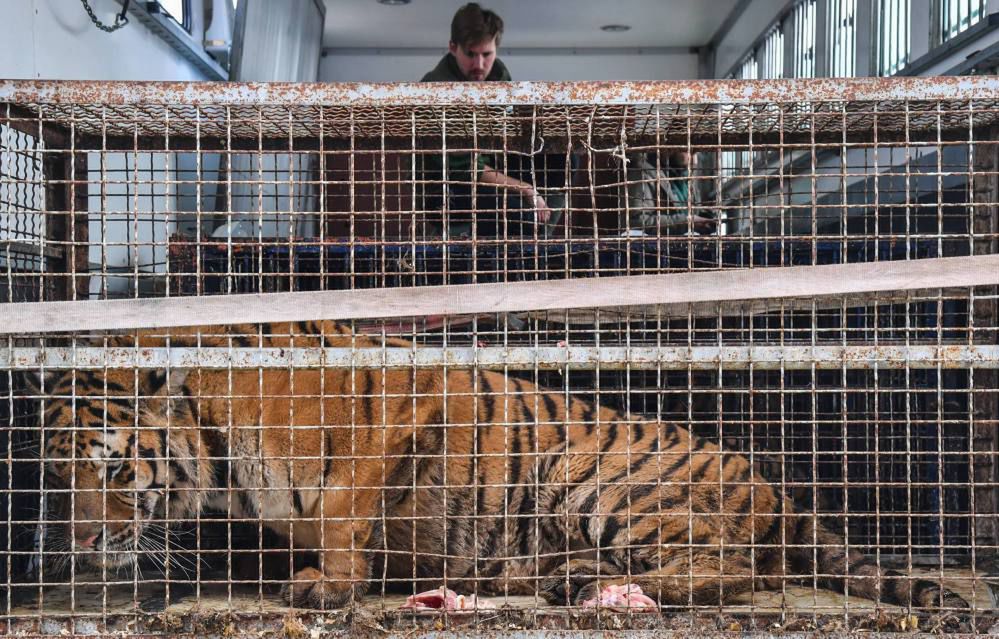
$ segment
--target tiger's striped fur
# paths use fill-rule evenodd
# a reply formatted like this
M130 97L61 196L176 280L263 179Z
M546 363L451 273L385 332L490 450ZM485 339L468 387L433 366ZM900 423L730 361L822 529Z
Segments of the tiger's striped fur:
M932 582L881 571L873 561L844 547L843 541L755 472L745 457L693 436L684 427L634 417L489 371L417 369L190 370L179 384L158 371L128 370L68 373L45 389L50 396L45 414L47 471L75 497L60 500L67 536L104 563L123 563L151 519L191 519L211 505L235 517L258 518L300 548L318 549L318 566L298 570L285 592L289 603L334 608L363 595L372 579L382 577L433 587L446 578L452 587L516 594L541 593L554 603L577 604L608 584L635 582L664 605L718 604L771 579L816 575L820 585L900 605L965 607L962 598ZM332 322L171 330L169 343L178 345L267 347L381 345ZM165 337L139 333L139 346L165 346ZM117 337L111 345L134 345L131 337Z

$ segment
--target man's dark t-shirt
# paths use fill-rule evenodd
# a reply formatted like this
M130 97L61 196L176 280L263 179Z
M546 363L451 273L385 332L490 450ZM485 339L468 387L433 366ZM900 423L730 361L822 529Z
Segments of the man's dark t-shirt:
M428 72L422 77L421 81L426 82L433 82L466 81L462 75L457 63L452 54L449 53L444 55L435 68ZM501 60L496 59L490 72L485 81L508 81L512 80L509 71Z
M455 208L466 211L452 213L451 217L452 221L470 221L471 185L479 173L495 159L488 153L471 154L466 151L448 151L447 155L447 180L450 185L450 194L458 199L452 203ZM441 203L444 162L440 153L421 156L422 174L425 181L424 206L428 209L441 208ZM420 79L424 82L463 82L467 80L462 74L453 54L447 53L440 60L436 66ZM512 78L507 68L501 60L496 59L486 81L510 81ZM485 198L490 189L484 189L483 194ZM473 162L475 166L475 174L473 177Z
M453 55L447 52L434 68L422 77L421 82L461 82L466 80L462 74ZM448 153L448 176L450 180L467 183L472 181L472 155L465 153ZM510 81L511 77L507 68L500 59L496 59L486 81ZM439 156L429 156L426 168L432 172L442 170L442 164ZM480 153L477 157L476 174L480 173L487 164L490 158L488 154Z

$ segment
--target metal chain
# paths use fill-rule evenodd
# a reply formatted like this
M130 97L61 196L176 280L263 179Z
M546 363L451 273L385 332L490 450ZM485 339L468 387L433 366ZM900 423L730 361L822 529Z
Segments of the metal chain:
M104 32L111 33L123 27L128 24L129 20L126 14L129 6L130 0L125 0L121 12L115 16L115 23L111 26L107 26L98 19L89 4L87 0L81 0L82 3L87 13L95 26Z

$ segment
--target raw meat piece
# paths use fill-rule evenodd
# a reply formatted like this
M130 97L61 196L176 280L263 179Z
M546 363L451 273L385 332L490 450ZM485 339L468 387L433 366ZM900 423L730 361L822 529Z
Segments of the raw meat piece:
M644 594L640 586L636 584L626 584L624 585L611 585L604 588L597 597L584 601L581 607L602 607L616 609L627 609L635 611L653 611L658 610L658 604L653 600Z
M437 589L424 592L409 596L401 608L419 611L433 610L464 611L490 609L495 609L495 604L488 600L479 598L475 595L460 595L442 586Z

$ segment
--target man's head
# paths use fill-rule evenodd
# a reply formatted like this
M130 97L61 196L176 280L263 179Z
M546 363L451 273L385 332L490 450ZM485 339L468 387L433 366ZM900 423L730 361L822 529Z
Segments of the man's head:
M673 150L668 155L668 163L671 168L689 169L691 165L691 156L689 152L685 150Z
M454 16L451 26L451 37L449 49L465 79L472 81L483 81L489 76L496 58L496 48L499 46L503 31L503 20L494 12L483 8L476 3L469 3L460 8Z

